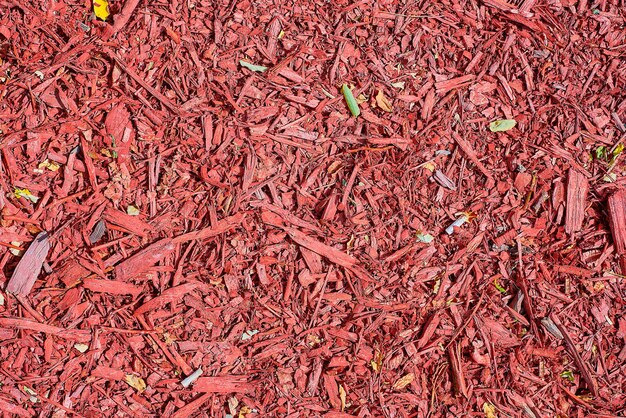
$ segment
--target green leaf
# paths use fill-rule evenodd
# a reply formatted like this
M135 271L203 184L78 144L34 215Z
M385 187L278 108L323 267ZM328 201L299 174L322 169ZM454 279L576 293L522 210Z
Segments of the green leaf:
M601 160L602 160L606 159L607 155L607 150L606 146L599 146L595 151L595 155L596 159Z
M563 378L568 380L573 383L574 381L574 376L572 371L570 370L565 370L559 375Z
M496 277L493 283L495 287L500 293L505 294L507 293L507 290L499 284L499 283Z
M239 62L241 66L250 69L251 71L260 72L264 72L269 68L264 66L252 64L242 60L239 61Z
M360 109L353 94L351 90L346 84L342 84L342 92L344 96L346 102L351 113L354 117L358 117L360 114Z
M489 128L492 132L504 132L509 130L515 127L517 123L515 120L511 119L506 119L504 120L497 120L490 123Z

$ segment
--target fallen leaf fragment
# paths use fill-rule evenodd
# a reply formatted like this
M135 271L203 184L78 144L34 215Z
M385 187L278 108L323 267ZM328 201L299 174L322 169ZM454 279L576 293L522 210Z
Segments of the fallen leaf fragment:
M503 120L497 120L490 123L489 128L492 132L503 132L508 131L512 129L516 126L517 122L515 120L511 119L507 119Z
M483 411L485 414L485 418L497 418L497 415L495 406L489 403L485 402L483 405Z
M414 373L409 373L404 376L400 378L393 384L392 388L397 391L403 390L405 388L411 383L412 383L415 377Z
M96 17L104 21L109 17L110 13L109 14L108 1L106 0L94 0L93 3L93 10Z
M15 188L14 195L18 199L22 197L26 198L26 199L31 201L33 203L37 203L39 199L39 197L35 196L31 193L29 189L25 188Z
M145 382L142 378L132 374L127 374L124 380L132 387L140 392L143 392L146 388L147 386Z
M244 405L240 410L238 416L238 418L243 418L248 414L252 412L252 409L249 407Z
M383 359L382 352L376 350L374 356L374 357L370 362L370 364L373 370L378 373L381 371L382 367L382 361Z
M255 72L265 72L268 68L269 67L258 65L257 65L241 60L239 62L241 66Z
M51 171L55 172L59 170L60 166L59 164L55 162L51 162L50 160L46 159L38 165L38 168L41 169L46 168Z
M423 243L431 243L434 239L434 237L430 234L426 233L426 234L420 231L418 232L417 233L417 240Z
M131 216L138 216L140 213L139 209L136 207L132 205L129 205L127 208L127 214Z
M342 412L345 410L346 404L346 400L347 394L343 386L343 385L340 384L339 387L339 395L341 402L341 410Z
M387 112L392 112L392 105L390 101L385 97L383 91L379 90L376 96L376 102L379 107L383 110Z

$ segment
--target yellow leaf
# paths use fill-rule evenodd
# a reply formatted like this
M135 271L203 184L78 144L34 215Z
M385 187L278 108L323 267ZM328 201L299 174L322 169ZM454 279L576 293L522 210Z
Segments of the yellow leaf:
M415 376L413 373L408 373L408 374L400 378L393 384L392 388L395 390L399 391L405 388L414 380Z
M252 409L247 406L243 406L240 410L238 416L238 418L243 418L248 414L252 412Z
M346 392L342 385L340 383L339 388L339 395L341 402L341 409L342 413L345 409L346 403Z
M108 2L107 0L93 0L93 10L96 17L104 21L108 18L109 15Z
M142 392L147 388L146 384L142 378L134 375L132 374L126 374L125 379L126 383L140 392Z
M19 198L23 197L29 200L34 203L38 203L39 197L35 196L31 193L29 189L25 188L23 189L19 188L15 188L14 195L15 197L19 199Z
M483 405L483 410L485 414L485 418L497 418L496 410L495 406L489 403L485 402Z
M390 101L385 97L382 91L383 90L379 90L377 95L376 96L376 102L379 107L383 110L387 112L392 112L392 105Z

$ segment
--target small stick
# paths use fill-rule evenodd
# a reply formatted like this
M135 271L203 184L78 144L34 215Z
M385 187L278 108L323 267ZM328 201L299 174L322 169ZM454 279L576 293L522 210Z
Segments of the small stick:
M332 272L332 267L331 267L325 277L324 282L322 286L317 304L312 316L309 324L309 328L311 328L314 324L320 308L322 300L324 295L328 280Z
M593 376L587 363L582 358L578 352L574 343L563 324L561 322L556 314L552 313L549 317L555 325L562 335L567 349L572 356L583 378L594 396L598 395L598 384Z

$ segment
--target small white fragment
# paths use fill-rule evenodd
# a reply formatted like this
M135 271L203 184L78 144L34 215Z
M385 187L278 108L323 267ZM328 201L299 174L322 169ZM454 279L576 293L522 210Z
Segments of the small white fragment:
M140 213L139 209L136 207L132 205L129 205L127 208L127 214L133 216L138 216Z
M17 256L21 256L23 253L23 251L13 248L9 248L9 250L13 255ZM21 246L22 243L17 241L12 241L11 244L15 246Z
M76 343L74 346L75 349L81 353L84 353L89 349L89 345L81 343Z
M181 385L185 388L187 388L192 384L201 376L203 372L202 368L199 368L190 375L181 381Z
M27 386L23 386L23 391L27 394L29 395L29 400L33 403L37 403L39 400L36 395L38 394Z
M0 306L4 306L5 302L5 300L4 296L0 293Z
M42 72L38 70L34 72L35 77L36 76L42 81L44 80L44 76L43 72Z
M464 214L458 218L449 226L446 228L445 232L449 235L453 234L454 233L454 229L455 227L459 227L466 223L468 221L468 217Z
M417 238L420 242L425 243L431 243L434 239L434 237L430 234L424 234L420 232L417 233Z
M260 330L248 330L250 331L245 331L242 335L241 340L244 341L249 340L255 335L260 332L258 331Z

